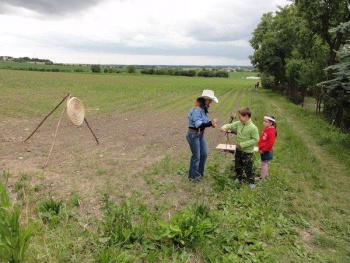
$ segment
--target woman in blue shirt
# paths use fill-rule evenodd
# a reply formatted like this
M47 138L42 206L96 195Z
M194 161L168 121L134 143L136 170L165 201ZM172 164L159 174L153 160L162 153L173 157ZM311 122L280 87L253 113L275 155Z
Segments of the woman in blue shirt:
M189 123L188 124L189 128L187 134L187 140L189 144L192 154L190 161L189 174L189 180L197 182L204 176L204 172L206 160L208 155L206 141L204 135L204 131L206 127L216 127L218 122L216 118L211 121L208 116L208 109L210 105L213 100L218 104L218 99L214 96L214 92L211 90L204 90L202 94L196 101L189 113L188 116Z

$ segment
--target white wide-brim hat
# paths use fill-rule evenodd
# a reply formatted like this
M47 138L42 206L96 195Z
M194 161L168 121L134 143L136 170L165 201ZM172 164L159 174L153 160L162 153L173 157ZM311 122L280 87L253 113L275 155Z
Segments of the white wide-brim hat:
M201 98L213 100L217 103L219 102L217 97L215 97L214 92L215 91L209 90L203 90L202 95L198 98Z

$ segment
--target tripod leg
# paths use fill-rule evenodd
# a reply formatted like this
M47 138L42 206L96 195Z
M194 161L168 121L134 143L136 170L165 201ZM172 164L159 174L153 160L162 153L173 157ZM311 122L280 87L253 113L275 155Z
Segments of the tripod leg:
M71 93L69 92L56 107L45 117L37 127L24 141L25 142L32 136L43 123L55 110L59 107L68 96L70 96Z
M47 159L45 166L47 166L49 162L50 157L54 147L56 139L59 126L65 111L66 111L66 107L64 107L64 111L63 109L61 116L57 125L54 137L53 143L52 145L48 156Z
M84 118L84 122L85 121L87 125L94 137L97 143L98 145L99 143L99 142L96 136L92 130L89 124L88 123L86 118Z

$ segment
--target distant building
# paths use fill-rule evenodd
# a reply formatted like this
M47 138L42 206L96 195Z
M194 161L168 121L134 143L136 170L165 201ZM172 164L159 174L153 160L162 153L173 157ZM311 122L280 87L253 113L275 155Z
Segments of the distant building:
M9 56L0 56L0 61L12 61L15 59L13 57Z

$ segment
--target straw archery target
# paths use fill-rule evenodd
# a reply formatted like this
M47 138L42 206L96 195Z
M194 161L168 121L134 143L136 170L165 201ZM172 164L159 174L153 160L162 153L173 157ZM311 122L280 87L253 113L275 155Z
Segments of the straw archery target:
M74 125L79 126L84 122L85 112L84 106L83 105L81 101L76 97L71 97L67 102L67 113L70 120Z

